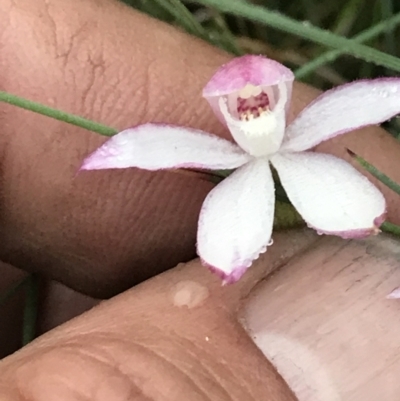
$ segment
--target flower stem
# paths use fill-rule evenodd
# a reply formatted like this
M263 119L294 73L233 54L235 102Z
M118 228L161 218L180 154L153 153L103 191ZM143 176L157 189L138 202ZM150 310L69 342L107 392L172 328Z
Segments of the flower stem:
M380 227L380 229L384 232L392 234L397 236L400 237L400 226L394 224L389 222L384 222Z
M385 185L389 188L396 193L400 195L400 185L394 181L389 177L380 171L375 167L369 163L364 159L353 152L351 150L347 149L348 154L356 161L367 171Z
M30 111L50 117L54 119L68 123L97 133L104 136L111 136L115 134L117 130L99 123L92 121L88 119L65 112L30 100L2 91L0 91L0 102L4 102Z
M118 131L112 128L85 118L61 111L57 109L8 93L9 92L0 91L0 102L4 102L18 107L24 109L61 121L89 130L104 136L114 136ZM200 178L209 177L210 181L218 183L228 176L233 171L229 170L205 171L194 171L190 172L190 169L186 169L186 173L199 176ZM173 172L180 172L185 173L185 169L181 169L177 170L169 170Z

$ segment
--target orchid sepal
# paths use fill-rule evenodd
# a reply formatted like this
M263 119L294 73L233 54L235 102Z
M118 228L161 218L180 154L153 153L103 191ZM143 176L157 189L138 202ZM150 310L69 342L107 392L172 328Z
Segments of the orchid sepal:
M343 239L362 239L366 238L370 236L377 235L381 233L381 229L379 228L386 219L386 210L382 215L375 218L371 227L360 229L356 229L344 231L325 231L318 228L310 224L307 224L308 227L316 231L320 235L330 235L339 237Z
M378 124L388 120L400 112L400 78L378 78L370 80L360 80L339 86L323 93L307 106L287 128L281 150L291 152L298 152L308 150L327 140L356 129L371 125Z
M300 152L298 153L283 153L275 155L270 159L278 174L282 184L290 201L308 225L320 233L335 235L345 238L355 238L363 236L368 233L376 233L377 224L381 223L386 211L386 201L382 194L367 178L348 163L341 159L331 155L312 152Z
M253 158L229 141L199 130L172 125L148 123L125 130L117 134L108 140L99 148L85 159L79 170L88 170L135 167L151 171L175 168L191 168L213 170L227 170L236 168L250 161Z

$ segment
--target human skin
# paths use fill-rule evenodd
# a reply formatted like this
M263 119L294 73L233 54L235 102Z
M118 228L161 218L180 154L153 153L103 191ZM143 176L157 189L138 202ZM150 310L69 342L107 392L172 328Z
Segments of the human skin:
M51 332L18 353L4 360L0 366L0 395L6 400L51 398L64 399L137 399L174 400L177 394L200 400L270 399L274 401L294 399L291 392L237 322L236 317L240 302L266 274L315 242L315 237L310 231L276 234L275 243L239 284L222 288L219 281L196 261L178 267L102 304L87 314ZM0 258L5 262L59 281L76 290L98 297L108 297L194 257L196 222L200 205L213 184L194 177L167 172L153 173L136 170L89 172L74 176L81 160L104 141L100 136L2 103L0 107L2 212L0 216ZM0 89L8 91L121 129L147 121L166 122L199 128L230 138L200 96L201 89L213 73L229 56L171 27L137 13L114 1L35 1L31 2L0 0L0 13L3 19L0 28ZM400 182L399 149L396 141L377 127L344 135L317 148L346 158L346 146ZM316 90L295 84L292 116L318 94ZM396 198L384 189L388 202L388 215L392 222L400 223ZM208 296L191 308L176 306L192 291ZM323 245L313 250L324 252Z
M398 315L400 311L399 302L385 298L400 282L400 252L398 239L383 235L358 241L346 241L333 237L323 237L258 286L246 301L241 317L255 342L278 369L301 401L331 401L352 400L357 401L396 400L400 391L398 376L400 364Z

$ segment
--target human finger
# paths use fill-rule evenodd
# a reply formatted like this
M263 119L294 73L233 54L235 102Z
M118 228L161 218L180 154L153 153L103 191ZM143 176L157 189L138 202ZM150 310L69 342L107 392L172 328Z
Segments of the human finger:
M0 120L3 128L0 144L2 151L2 187L1 244L0 257L11 264L33 271L44 273L77 289L104 296L127 287L195 255L194 242L197 213L205 196L212 184L195 178L169 173L156 174L140 171L115 171L74 177L83 157L105 139L95 134L9 106L1 104ZM206 105L199 100L198 91L210 72L228 58L209 46L113 1L38 1L31 3L1 0L0 13L8 18L8 23L1 26L1 47L2 72L0 83L2 89L120 128L151 120L166 121L184 125L197 125L212 132L216 124L210 120Z
M243 399L248 400L294 401L295 397L290 390L248 337L237 319L237 312L241 303L256 283L272 270L286 263L295 255L315 243L316 237L311 231L302 230L276 236L274 245L237 284L222 287L219 279L202 268L198 260L178 266L110 300L105 301L87 313L44 335L14 355L5 359L0 366L0 397L12 401L22 399L31 400L46 398L76 400L86 398L97 401L112 399L116 401L130 399L166 400L188 399L200 401Z
M358 241L346 241L332 237L323 237L315 245L293 259L284 267L263 282L248 299L242 315L244 325L266 357L271 360L301 401L311 401L315 400L334 401L349 399L356 401L389 400L396 399L400 389L397 378L400 367L398 340L400 330L398 324L399 302L385 298L400 283L399 256L398 240L385 235Z

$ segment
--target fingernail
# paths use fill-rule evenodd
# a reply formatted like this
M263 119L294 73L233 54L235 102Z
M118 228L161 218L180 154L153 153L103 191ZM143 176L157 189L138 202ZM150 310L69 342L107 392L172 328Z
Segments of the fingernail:
M386 295L400 282L400 249L398 242L387 236L381 235L361 241L347 241L332 237L326 237L287 264L260 284L248 300L243 310L244 325L258 347L275 366L297 396L299 401L382 400L397 400L400 389L398 374L400 370L399 331L400 302L386 299Z

